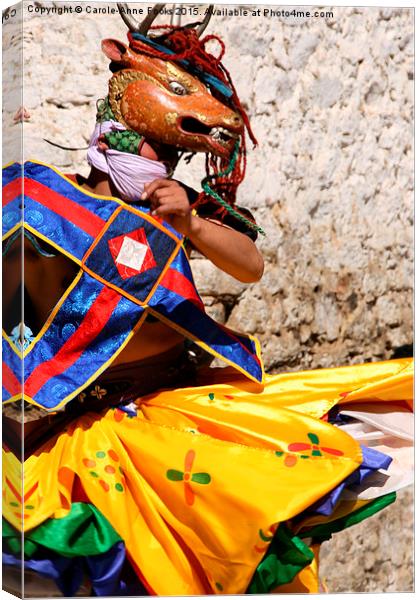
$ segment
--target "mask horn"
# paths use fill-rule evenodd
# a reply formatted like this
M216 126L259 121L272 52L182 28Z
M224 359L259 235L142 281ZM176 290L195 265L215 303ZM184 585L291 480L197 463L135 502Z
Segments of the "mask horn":
M213 14L214 5L210 4L208 7L205 18L197 28L197 37L200 37L204 32L208 25L211 18Z
M175 14L175 9L176 11L177 5L175 4L173 4L173 12L171 16L170 22L172 26L179 27L181 26L181 9L178 14ZM182 8L182 5L179 5L179 8Z
M127 3L117 3L117 5L120 10L120 14L124 22L132 33L139 33L146 36L151 25L158 15L160 10L165 6L165 3L156 4L150 12L141 23L138 23L130 13L129 15L129 7Z

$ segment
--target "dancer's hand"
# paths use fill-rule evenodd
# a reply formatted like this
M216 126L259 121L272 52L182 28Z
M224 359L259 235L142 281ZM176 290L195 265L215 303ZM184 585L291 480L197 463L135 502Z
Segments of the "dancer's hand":
M146 185L141 199L150 201L152 214L162 218L169 223L180 233L187 236L192 245L219 268L239 280L245 282L252 282L257 281L263 276L264 264L262 256L252 240L245 235L220 223L192 214L186 191L178 182L168 179L158 179Z
M181 234L187 236L191 235L193 228L193 220L194 220L186 191L177 181L170 179L157 179L152 182L145 185L141 200L149 200L150 202L152 216L161 217L176 229Z

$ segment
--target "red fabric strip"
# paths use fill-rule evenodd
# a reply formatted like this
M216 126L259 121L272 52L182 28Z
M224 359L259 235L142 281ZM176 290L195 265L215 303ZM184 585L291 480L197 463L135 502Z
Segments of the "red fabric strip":
M105 221L87 209L81 206L76 202L54 191L48 187L32 179L24 178L24 193L37 202L50 209L54 212L83 230L95 239L104 226Z
M26 502L38 488L39 482L36 482L24 496L24 502Z
M162 279L160 283L161 286L181 296L197 305L201 310L205 310L204 305L200 297L198 296L194 286L188 278L175 269L169 268ZM232 332L227 328L220 324L219 325L224 332L224 333L241 346L245 350L247 354L253 357L259 366L261 363L257 355L253 353L243 344L239 338L232 334Z
M19 196L23 197L22 178L20 177L5 185L2 189L2 202L3 206L5 206L15 199L18 195Z
M28 378L25 384L25 394L34 397L37 393L48 380L62 373L75 363L83 353L90 342L92 342L104 327L108 321L122 296L110 288L104 287L101 291L88 311L79 327L52 359L38 365Z
M22 386L19 380L7 364L4 361L2 364L2 373L3 385L8 392L13 396L22 393Z
M22 497L7 477L5 478L6 483L19 503L22 503Z
M89 504L91 502L84 489L79 477L75 475L71 492L71 502L73 503L77 502L81 502Z
M204 305L195 288L191 281L181 273L175 269L169 268L163 277L160 283L161 286L191 301L204 311Z

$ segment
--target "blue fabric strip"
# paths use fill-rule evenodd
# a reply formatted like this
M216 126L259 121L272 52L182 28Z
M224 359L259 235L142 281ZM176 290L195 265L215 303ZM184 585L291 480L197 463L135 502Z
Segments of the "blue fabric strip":
M50 211L26 195L24 196L25 209L25 222L35 230L68 254L75 257L81 261L84 255L93 242L94 238L71 222Z
M215 76L205 72L191 64L187 59L177 60L176 62L192 74L196 75L201 81L217 89L220 93L229 98L233 95L233 91ZM175 55L175 52L163 45L159 44L147 37L139 33L132 33L132 37L137 40L141 41L161 52L163 52L169 56Z
M28 559L23 561L9 553L3 553L3 564L27 569L36 573L40 576L54 581L64 596L75 596L83 581L85 572L87 572L95 595L100 596L125 596L127 591L127 585L121 578L121 573L126 557L125 546L123 542L118 542L110 550L100 555L86 557L68 558L51 551L39 551L36 558Z
M50 188L55 192L60 194L82 206L105 221L108 220L113 213L120 204L114 198L104 199L97 196L91 195L78 187L64 176L48 166L28 161L24 166L25 177L30 178Z
M4 187L16 179L21 177L23 172L23 164L16 162L3 169L2 176L2 186Z
M52 359L61 347L76 330L89 310L104 286L99 282L88 274L84 273L76 285L64 301L56 316L44 333L41 339L32 346L25 358L25 370L28 374L33 371L37 365L45 361Z
M71 367L58 375L50 378L34 397L36 401L45 408L52 409L100 371L106 363L110 361L142 316L144 309L123 297L121 297L108 322L93 341ZM80 280L66 300L49 328L39 342L33 346L24 361L25 380L39 364L52 359L62 346L77 330L85 315L104 286L95 279L84 273Z
M21 208L23 195L21 189L15 198L11 201L3 208L2 227L3 235L6 235L17 223L23 219L23 212ZM10 183L22 176L22 165L19 163L14 163L3 169L2 178L2 184L3 188Z
M198 297L200 296L194 282L189 262L184 252L179 252L171 264L171 268L177 271L188 278L192 283ZM249 352L254 354L256 351L255 343L249 336L236 333L230 331L229 340L232 340L232 337L236 339L236 342L239 342L244 345ZM187 302L185 299L177 295L171 300L176 303ZM218 328L218 333L222 333L225 339L227 335L222 328ZM158 295L164 294L163 288L158 288ZM152 299L154 303L156 299L156 304L159 304L158 296ZM164 298L162 303L165 303Z
M125 298L121 298L109 321L92 343L88 346L80 358L69 368L60 375L47 381L33 398L47 408L53 408L57 405L56 398L64 398L71 394L87 380L95 376L103 367L104 363L108 362L117 352L133 329L137 324L143 313L144 309L137 306L135 311L131 302ZM86 398L86 403L90 399Z
M191 302L159 285L157 290L149 304L157 312L189 332L207 345L220 355L235 365L239 366L257 380L262 380L262 368L255 355L256 350L254 341L249 338L235 338L234 333L230 335L222 329L215 326L214 321L204 312ZM242 347L241 342L249 349L250 354Z
M22 367L21 354L17 354L12 348L9 342L3 336L2 343L2 352L3 362L8 366L19 382L22 381ZM4 402L11 398L11 394L3 387L3 394L2 398L3 402Z
M21 208L23 195L19 195L8 204L3 210L2 227L2 234L5 235L19 223L23 224L23 212Z
M361 445L363 460L362 464L341 483L328 494L309 507L298 517L316 514L327 516L331 515L344 490L351 489L352 486L359 485L367 479L373 473L380 469L387 469L392 462L392 458L372 448Z

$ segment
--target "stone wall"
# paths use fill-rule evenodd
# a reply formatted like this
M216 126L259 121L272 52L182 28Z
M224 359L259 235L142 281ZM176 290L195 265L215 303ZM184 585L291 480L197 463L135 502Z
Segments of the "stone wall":
M396 502L373 517L338 534L322 545L320 557L320 575L329 592L409 592L414 592L413 557L414 553L413 532L413 492L410 488L399 493Z
M205 258L196 257L193 264L198 286L211 313L231 327L255 333L261 341L266 367L271 371L324 367L388 358L412 341L413 104L413 10L407 8L321 8L334 16L315 18L214 17L208 30L221 35L227 44L225 63L232 74L240 96L248 110L259 145L254 151L249 144L247 177L240 191L239 204L250 208L267 233L257 241L266 261L265 277L255 285L243 285L216 271ZM86 172L85 151L63 151L47 144L43 138L74 147L86 146L94 125L96 99L106 95L109 61L100 53L100 39L110 37L125 40L125 27L118 16L83 14L42 16L28 12L27 2L23 32L4 28L5 46L10 52L24 41L24 105L32 116L24 126L26 157L35 157L70 172ZM329 551L334 560L325 562L327 571L341 553L349 554L354 546L366 546L377 559L367 559L367 553L357 553L356 564L347 565L347 576L337 581L331 568L329 590L407 590L412 588L411 545L411 521L404 514L410 510L411 492L406 492L404 501L370 521L369 530L378 543L364 542L360 535L364 525L338 537ZM188 167L182 164L175 175L197 188L203 173L203 159L197 156ZM17 108L15 94L5 98L6 145L17 135L10 121ZM385 577L376 560L383 560L405 576ZM395 558L395 536L405 550ZM5 81L5 85L16 89L17 81ZM51 6L55 3L35 2L39 6Z

